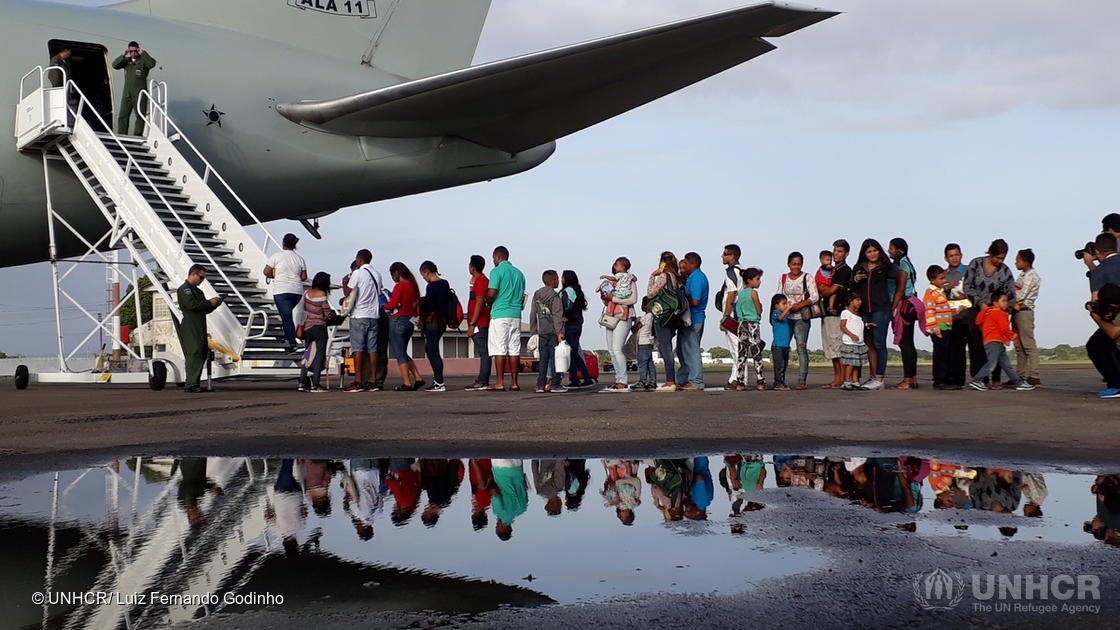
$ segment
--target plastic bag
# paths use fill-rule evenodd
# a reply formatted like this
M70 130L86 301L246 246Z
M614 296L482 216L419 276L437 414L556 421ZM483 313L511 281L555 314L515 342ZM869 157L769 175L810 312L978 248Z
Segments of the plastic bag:
M556 346L554 357L554 369L557 374L562 374L568 371L571 361L571 347L566 341L562 341Z

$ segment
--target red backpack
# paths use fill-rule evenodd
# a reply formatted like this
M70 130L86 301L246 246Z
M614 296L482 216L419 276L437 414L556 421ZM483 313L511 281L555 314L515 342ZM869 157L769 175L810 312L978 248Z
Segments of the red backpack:
M457 329L460 327L464 319L464 312L463 307L454 289L450 289L450 298L449 302L447 324L448 328Z

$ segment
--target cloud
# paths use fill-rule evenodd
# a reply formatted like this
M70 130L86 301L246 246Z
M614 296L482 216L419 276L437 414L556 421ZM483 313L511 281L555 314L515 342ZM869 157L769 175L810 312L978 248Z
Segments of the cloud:
M824 6L844 14L775 41L780 49L689 89L673 100L684 108L711 97L765 116L774 112L812 115L832 126L839 124L856 128L921 129L1033 107L1054 110L1114 108L1120 105L1120 85L1114 80L1113 63L1120 55L1120 39L1113 35L1114 24L1120 21L1120 4L1112 0L1083 0L1074 4L1029 0L941 0L931 3L872 0L825 0ZM726 1L712 0L571 0L563 4L537 0L495 0L479 50L479 61L501 58L730 8Z

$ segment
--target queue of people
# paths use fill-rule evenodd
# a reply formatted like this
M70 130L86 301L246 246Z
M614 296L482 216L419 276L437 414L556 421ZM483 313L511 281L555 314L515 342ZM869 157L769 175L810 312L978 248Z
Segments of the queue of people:
M887 247L870 237L862 242L851 265L851 245L842 238L818 254L819 268L809 273L802 252L791 252L770 296L762 292L766 272L758 267L742 267L742 248L730 243L722 249L722 274L714 298L700 253L663 252L645 281L645 293L628 257L618 257L593 291L602 307L597 320L613 364L614 380L605 393L701 391L706 387L701 345L710 301L719 311L719 324L734 359L725 390L806 390L809 386L809 337L818 319L824 356L833 363L833 377L822 389L879 390L887 388L888 340L900 350L902 369L896 390L919 388L916 331L930 338L933 348L932 387L939 390L1012 388L1024 392L1041 386L1035 315L1041 284L1032 249L1018 249L1013 258L1017 276L1007 263L1011 248L1004 239L994 239L983 254L966 263L960 244L950 243L943 248L943 264L928 265L922 279L904 238L892 238ZM482 255L471 256L467 265L471 280L465 307L431 260L419 266L425 292L405 262L389 265L392 289L386 287L369 250L359 250L344 281L339 310L322 307L330 292L330 276L321 271L302 296L304 321L297 326L293 314L308 270L295 250L298 239L289 233L263 272L274 281L274 297L291 352L304 355L300 389L318 393L326 358L326 328L347 317L355 379L346 392L381 391L385 386L390 345L402 379L393 391L446 391L440 340L446 330L464 325L479 358L478 374L467 391L520 391L522 316L526 308L540 358L535 392L554 393L589 387L595 382L584 360L581 336L590 300L574 270L545 270L540 287L529 296L524 273L513 264L505 246L493 249L489 278ZM1086 349L1107 386L1100 398L1120 398L1120 258L1117 253L1120 213L1103 219L1104 232L1076 254L1093 260L1088 273L1093 300L1086 305L1097 328ZM411 338L419 327L433 378L429 385L410 356ZM571 352L566 386L552 359L564 343ZM769 382L764 366L763 320L771 330ZM627 365L636 354L639 375L633 382ZM297 335L315 351L296 349ZM796 354L796 378L786 373ZM197 387L193 362L187 384ZM1006 350L1014 345L1015 365Z

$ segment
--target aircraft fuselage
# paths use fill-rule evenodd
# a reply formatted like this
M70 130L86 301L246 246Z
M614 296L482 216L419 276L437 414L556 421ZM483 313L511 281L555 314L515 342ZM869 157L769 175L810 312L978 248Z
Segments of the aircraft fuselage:
M105 9L0 0L6 53L0 62L9 87L0 91L0 127L6 128L0 149L0 266L14 266L48 259L43 161L39 153L18 153L13 136L18 78L37 65L48 66L48 41L54 39L100 44L107 48L109 61L135 39L159 61L150 78L169 84L169 115L261 220L320 216L345 207L513 175L537 166L553 153L554 142L514 155L456 138L372 138L330 134L297 125L275 113L276 103L345 95L400 83L403 79L357 62L350 64L276 42L224 29L158 19ZM104 220L68 166L55 160L50 167L53 206L88 237L105 232ZM60 256L80 254L77 239L63 239ZM115 105L120 99L121 72L110 72ZM212 108L224 113L218 125L208 113Z

